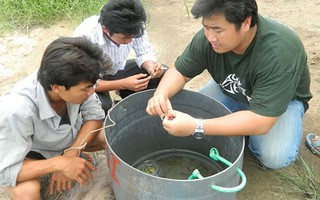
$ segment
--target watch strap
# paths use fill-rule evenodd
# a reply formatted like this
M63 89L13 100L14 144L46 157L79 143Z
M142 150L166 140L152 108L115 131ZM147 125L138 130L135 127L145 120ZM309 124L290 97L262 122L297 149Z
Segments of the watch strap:
M192 135L194 138L199 139L203 139L205 135L204 130L204 123L203 119L199 118L198 117L196 127Z

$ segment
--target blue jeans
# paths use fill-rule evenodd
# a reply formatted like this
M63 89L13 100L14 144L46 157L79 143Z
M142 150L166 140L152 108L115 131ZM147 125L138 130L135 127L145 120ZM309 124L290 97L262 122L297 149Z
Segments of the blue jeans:
M302 125L304 113L304 107L302 102L297 100L292 100L289 104L285 113L280 116L276 123L269 132L263 135L254 135L249 137L249 142L248 147L256 158L267 168L276 169L287 166L296 160L297 157L302 136ZM243 110L249 110L250 105L242 102L240 102L223 94L219 85L214 80L210 80L204 87L199 90L199 92L204 94L225 105L232 112Z

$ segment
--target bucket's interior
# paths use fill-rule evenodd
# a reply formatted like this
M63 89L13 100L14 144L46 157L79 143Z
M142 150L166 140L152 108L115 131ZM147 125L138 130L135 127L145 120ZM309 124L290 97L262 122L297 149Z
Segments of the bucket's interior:
M131 165L141 171L154 176L165 178L175 179L179 179L184 180L190 176L195 169L199 170L204 177L210 176L219 172L223 169L219 164L219 163L214 161L207 156L192 151L175 149L169 149L151 153L141 158Z
M232 163L238 158L242 149L243 141L243 137L231 137L207 136L202 140L197 140L191 136L185 137L176 137L169 134L163 129L160 117L156 116L149 116L145 110L149 99L153 94L153 90L133 94L119 103L111 111L105 121L105 125L110 127L105 128L105 134L107 143L110 148L120 160L146 173L157 176L176 179L186 179L196 167L200 170L203 176L209 176L219 172L228 167L223 164L212 160L209 156L210 149L214 147L218 149L220 156L226 159ZM231 113L223 105L199 93L183 90L171 99L173 109L187 113L195 117L205 118L212 118L221 116ZM172 171L171 169L177 169Z

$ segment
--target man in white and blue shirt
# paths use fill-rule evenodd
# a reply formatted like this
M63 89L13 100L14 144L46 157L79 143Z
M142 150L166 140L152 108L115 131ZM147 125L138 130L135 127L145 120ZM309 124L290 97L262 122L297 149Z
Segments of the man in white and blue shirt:
M156 88L164 72L167 67L163 67L160 63L157 63L156 57L150 45L145 27L146 19L146 14L142 4L139 0L111 0L102 8L100 16L92 16L82 22L75 30L75 36L87 36L93 43L98 44L105 53L110 56L114 64L112 68L107 73L108 75L100 80L97 85L96 90L102 103L103 108L107 112L112 105L109 91L115 90L119 91L119 95L124 98L133 93L147 89L151 89ZM131 50L134 50L137 59L127 60Z

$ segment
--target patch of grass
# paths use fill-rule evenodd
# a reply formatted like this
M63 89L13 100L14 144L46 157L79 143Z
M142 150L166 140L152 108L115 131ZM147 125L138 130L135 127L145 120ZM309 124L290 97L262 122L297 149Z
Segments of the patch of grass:
M38 26L42 26L47 27L51 25L55 22L66 18L72 21L79 22L91 15L95 14L99 14L102 7L108 0L0 0L0 28L1 32L16 30L27 32L31 27Z
M59 20L66 19L77 24L86 18L92 15L96 15L100 14L100 11L104 4L108 3L108 0L0 0L0 34L7 32L15 31L28 32L30 28L37 26L48 27ZM182 0L184 4L187 13L190 18L189 9L187 5L186 0ZM141 0L144 4L152 0Z
M315 169L306 162L302 157L298 157L298 161L290 166L283 169L274 171L275 177L282 183L280 187L274 187L280 190L284 194L291 194L298 195L305 198L309 199L316 200L320 199L320 183L319 174L315 172Z
M190 19L190 12L188 7L187 4L186 0L183 0L184 5L188 16Z

